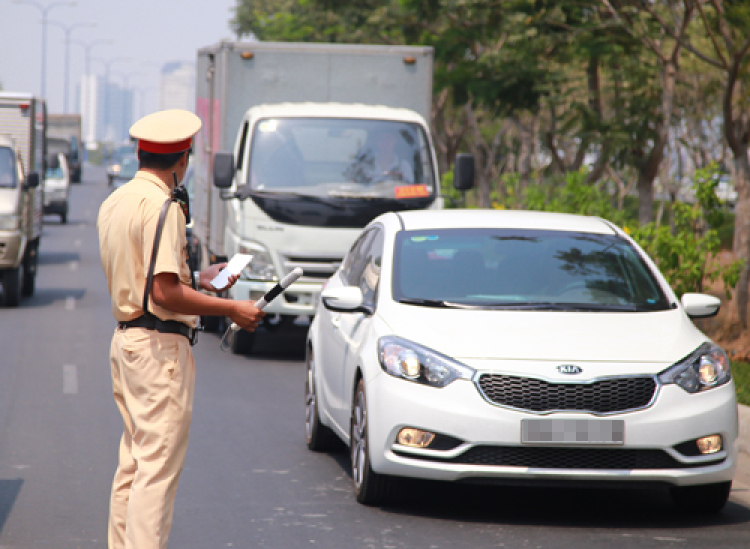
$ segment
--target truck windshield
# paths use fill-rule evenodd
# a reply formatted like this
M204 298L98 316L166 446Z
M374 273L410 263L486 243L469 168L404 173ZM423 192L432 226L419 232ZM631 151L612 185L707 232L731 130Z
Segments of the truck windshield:
M17 184L16 178L15 157L12 150L7 147L0 147L0 188L15 188Z
M269 215L279 221L292 223L348 227L360 227L384 211L423 208L429 206L437 195L429 143L423 130L418 124L394 121L350 119L308 118L267 118L255 124L249 161L248 181L249 195ZM291 215L295 202L308 213L313 206L315 214L300 220L298 211Z

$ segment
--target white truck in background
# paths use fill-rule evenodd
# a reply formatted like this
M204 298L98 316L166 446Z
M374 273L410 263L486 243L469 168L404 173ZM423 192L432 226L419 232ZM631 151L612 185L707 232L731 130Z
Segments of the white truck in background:
M13 307L18 306L22 296L27 297L34 294L40 240L42 232L43 190L40 183L45 174L46 158L46 107L43 100L26 93L0 92L0 279L3 289L4 305Z
M304 276L265 308L268 328L288 325L300 317L313 316L322 284L335 272L363 226L383 212L411 209L441 208L440 181L428 123L431 108L433 48L423 47L226 41L197 51L196 113L203 121L203 129L196 138L194 157L193 249L200 257L201 266L226 260L237 253L253 254L252 261L229 292L232 299L258 299L297 266L304 270ZM233 352L250 353L255 335L240 330L234 339ZM386 141L397 158L384 168L376 163L381 141ZM203 319L210 329L219 327L216 319Z
M47 138L48 142L47 151L48 156L59 152L66 155L71 182L81 183L84 157L82 138L82 118L80 114L48 114Z

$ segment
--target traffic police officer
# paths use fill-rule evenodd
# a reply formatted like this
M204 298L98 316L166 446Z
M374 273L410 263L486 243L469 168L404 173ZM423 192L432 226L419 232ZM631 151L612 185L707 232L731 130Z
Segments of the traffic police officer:
M154 113L139 120L130 129L131 137L138 139L139 170L133 179L106 199L100 209L97 222L102 265L108 282L114 316L118 324L111 342L110 361L115 402L123 417L124 429L119 448L119 462L112 485L108 536L110 548L147 549L166 547L172 519L175 492L185 458L192 412L195 372L191 344L200 315L226 316L246 330L253 331L264 315L252 302L229 300L199 292L191 286L193 274L187 264L186 215L177 203L170 201L174 187L185 177L193 137L201 128L201 120L187 110L168 110ZM218 291L209 284L225 264L216 264L199 273L199 284L204 290ZM162 206L166 215L160 237L156 239ZM232 276L228 287L235 283L239 276ZM150 292L146 291L147 281L151 277Z

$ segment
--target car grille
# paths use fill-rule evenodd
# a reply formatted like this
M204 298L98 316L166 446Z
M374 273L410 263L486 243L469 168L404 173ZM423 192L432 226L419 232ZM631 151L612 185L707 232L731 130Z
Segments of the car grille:
M678 461L662 450L648 449L618 449L584 448L485 446L475 446L460 455L450 459L441 459L397 452L402 457L445 463L469 465L508 466L547 469L581 469L614 470L673 469L682 469L707 466L719 463L724 459L708 462L686 464Z
M315 281L319 282L327 279L331 277L341 264L342 257L300 255L289 253L280 253L279 257L285 274L291 272L294 268L298 267L302 268L304 273L299 281L308 282Z
M561 411L584 411L596 413L610 413L626 411L645 407L652 401L657 387L654 377L633 377L611 378L585 383L554 383L538 379L496 374L482 374L478 382L481 391L488 400L498 405L536 412Z

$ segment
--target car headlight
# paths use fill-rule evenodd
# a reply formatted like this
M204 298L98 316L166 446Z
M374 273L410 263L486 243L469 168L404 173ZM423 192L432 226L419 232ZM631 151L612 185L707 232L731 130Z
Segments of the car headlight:
M0 216L0 230L8 230L12 231L18 229L20 225L20 216Z
M463 364L433 350L397 336L385 336L379 339L378 348L380 364L384 371L390 375L418 383L441 388L446 386L458 379L470 379L474 376L475 370Z
M241 273L241 278L247 280L252 280L275 281L279 278L275 268L269 251L263 246L254 242L242 242L239 246L239 252L245 254L249 254L253 256L250 262Z
M695 351L663 372L658 375L659 381L663 384L675 384L689 393L696 393L718 387L727 383L731 380L730 362L724 351L713 343L706 342Z

